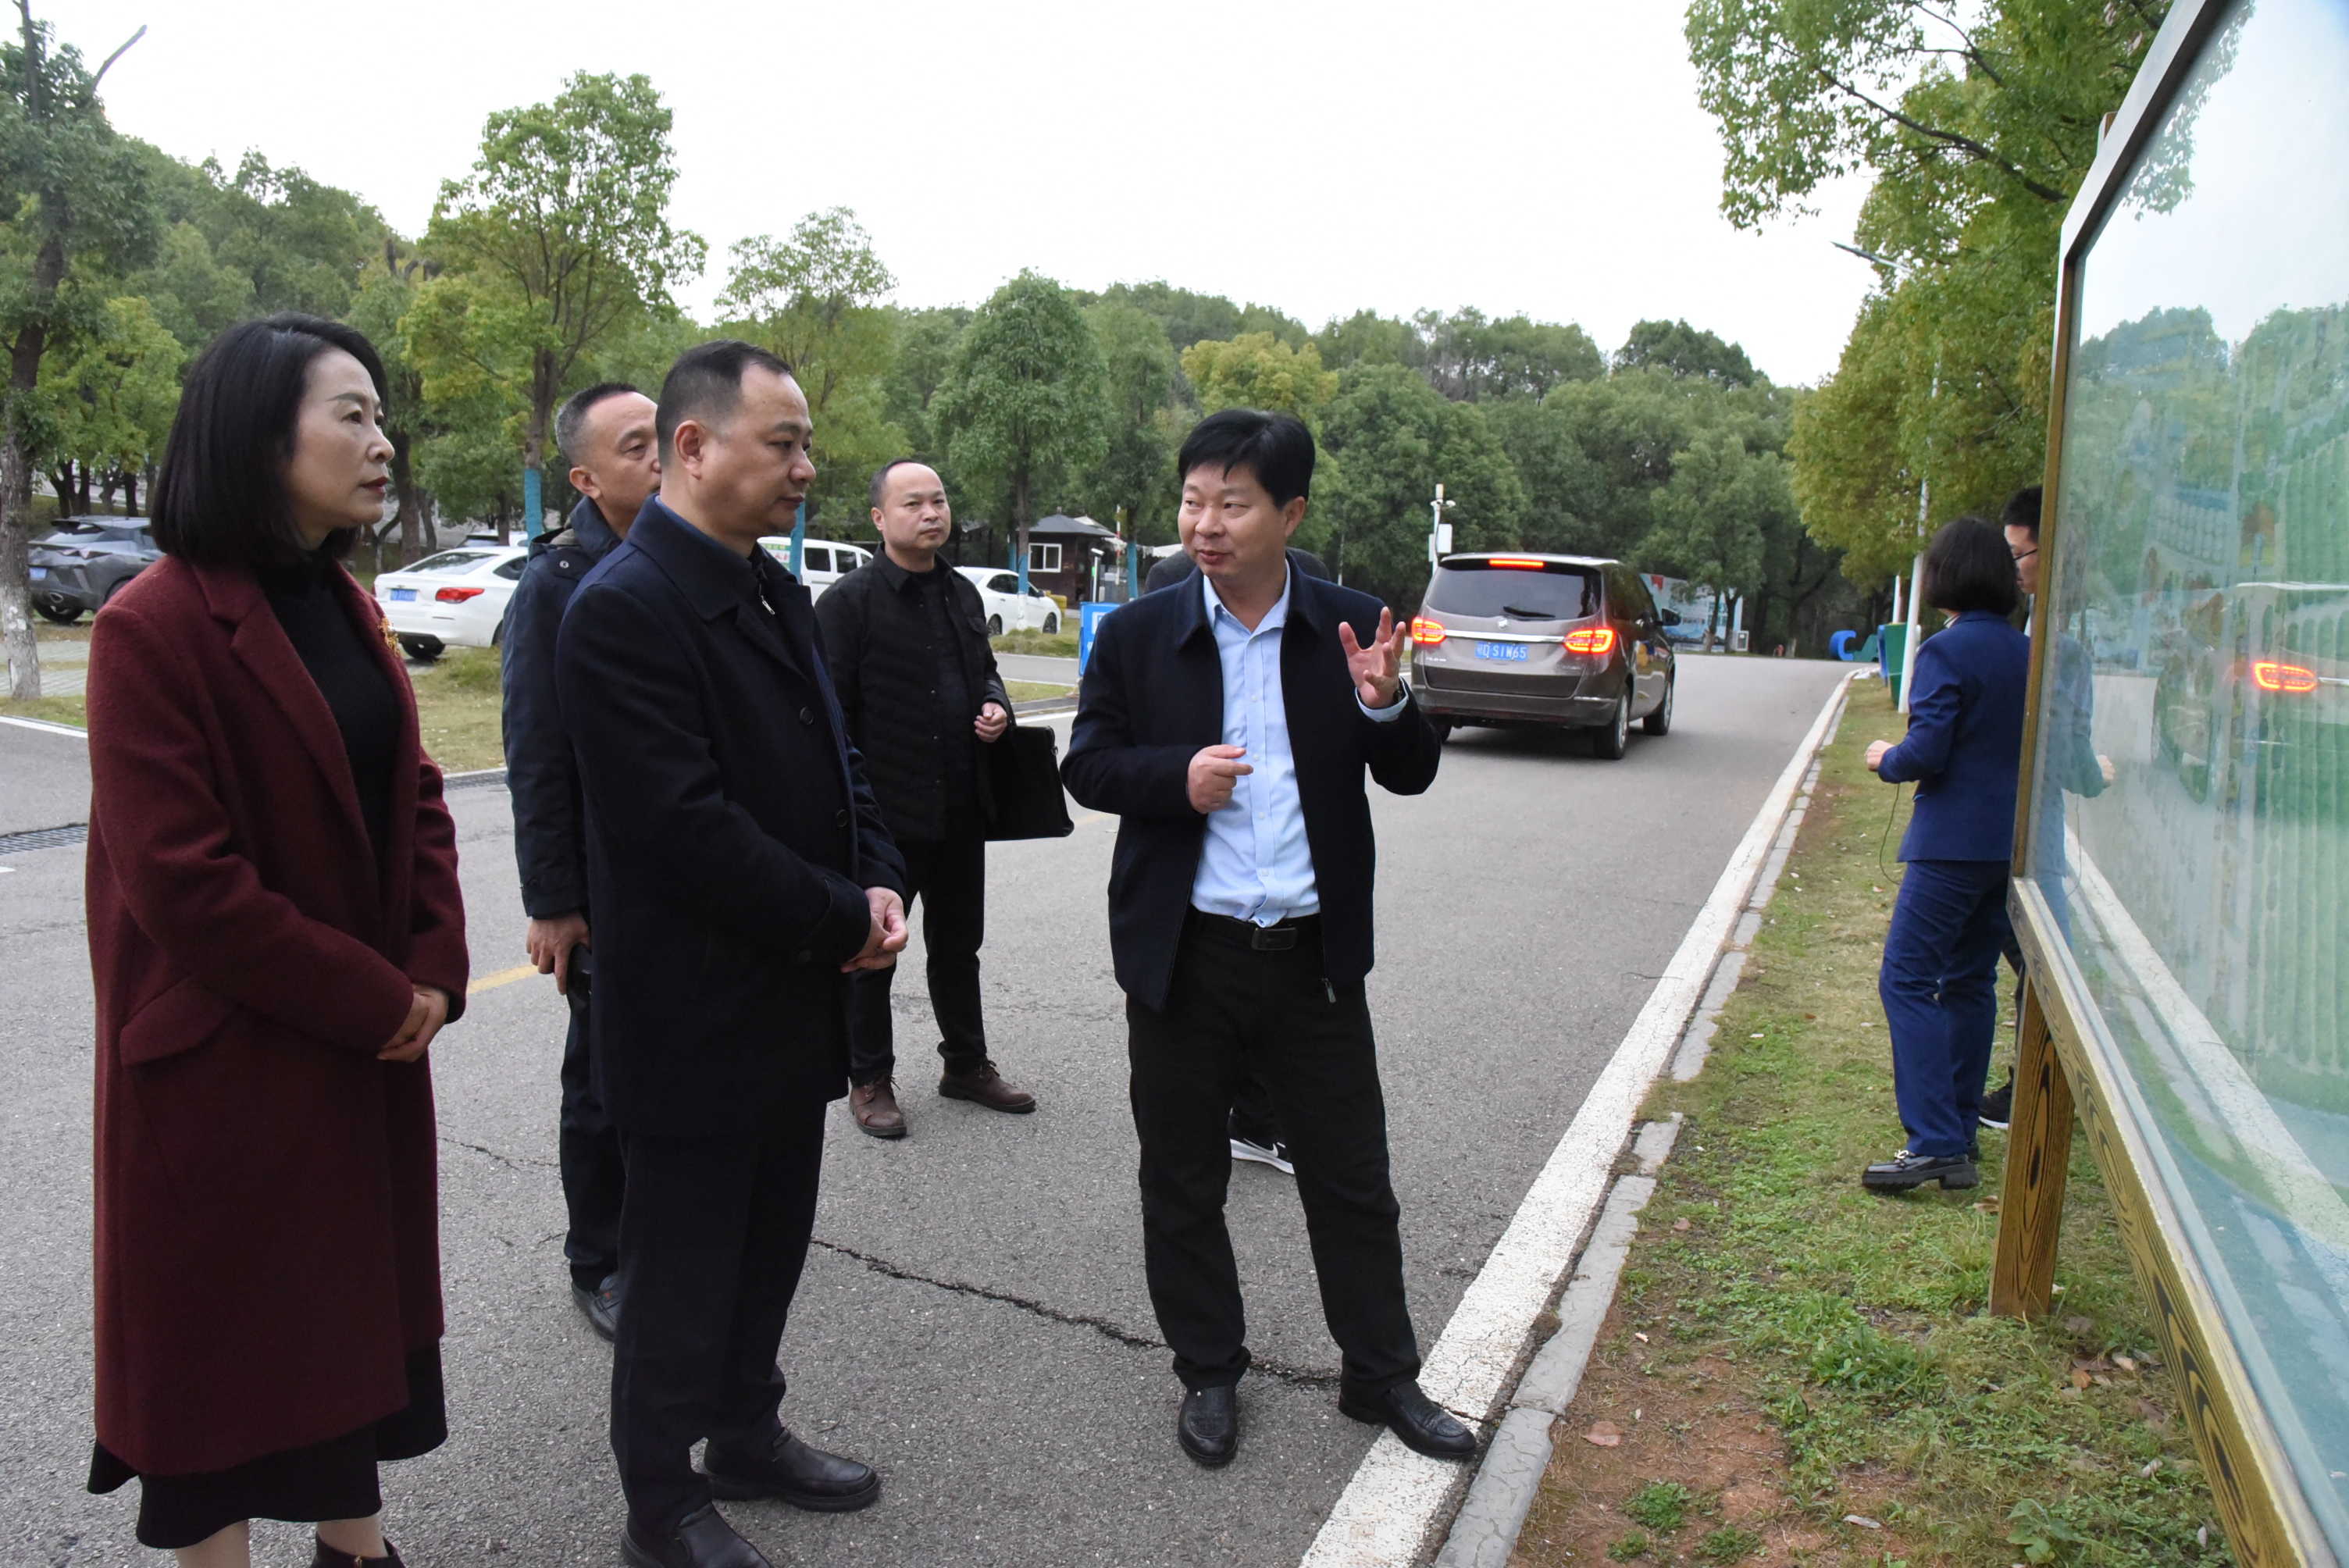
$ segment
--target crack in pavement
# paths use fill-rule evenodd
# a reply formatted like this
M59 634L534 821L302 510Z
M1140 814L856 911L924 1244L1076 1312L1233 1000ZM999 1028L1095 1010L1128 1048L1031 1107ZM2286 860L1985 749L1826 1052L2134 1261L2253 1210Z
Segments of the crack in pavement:
M1086 1328L1131 1349L1171 1350L1163 1340L1136 1334L1105 1318L1068 1312L1027 1297L966 1282L942 1279L921 1274L848 1246L819 1238L811 1238L811 1245L856 1261L871 1271L893 1278L1008 1305L1064 1326ZM1255 1358L1249 1369L1285 1383L1301 1387L1335 1387L1340 1382L1340 1375Z
M479 1154L502 1166L511 1169L534 1168L543 1169L560 1169L556 1161L521 1156L511 1156L492 1149L442 1133L439 1140L442 1143Z

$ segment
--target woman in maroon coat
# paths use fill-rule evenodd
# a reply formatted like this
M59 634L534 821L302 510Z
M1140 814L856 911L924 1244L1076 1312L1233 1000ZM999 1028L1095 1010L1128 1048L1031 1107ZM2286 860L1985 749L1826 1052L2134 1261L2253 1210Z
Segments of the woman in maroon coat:
M139 1539L202 1568L248 1563L248 1519L317 1522L317 1564L398 1563L380 1532L377 1461L423 1453L444 1440L434 1118L426 1047L460 1007L468 970L453 833L438 771L421 752L411 692L372 602L338 563L357 528L380 519L390 448L379 429L384 372L363 335L307 316L278 316L231 328L191 368L154 496L153 532L166 555L111 600L95 624L88 704L93 792L86 892L98 1017L95 1219L97 1439L92 1490L141 1479Z

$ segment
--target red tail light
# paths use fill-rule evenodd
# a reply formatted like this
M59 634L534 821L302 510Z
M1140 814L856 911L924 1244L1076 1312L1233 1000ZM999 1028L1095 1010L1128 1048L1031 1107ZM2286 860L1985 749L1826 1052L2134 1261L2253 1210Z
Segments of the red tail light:
M1511 558L1492 558L1485 563L1492 568L1532 570L1537 571L1545 570L1547 563L1539 560Z
M450 586L440 588L434 595L436 601L446 603L460 603L483 594L485 589L479 587Z
M1569 652L1587 655L1604 655L1611 653L1616 646L1617 634L1612 627L1603 626L1578 630L1569 633L1564 640L1564 646Z
M2296 693L2313 691L2320 683L2314 672L2300 665L2270 661L2258 661L2252 665L2253 678L2258 686L2268 691Z
M1447 630L1442 623L1425 616L1413 618L1411 627L1412 639L1415 645L1440 645L1447 638Z

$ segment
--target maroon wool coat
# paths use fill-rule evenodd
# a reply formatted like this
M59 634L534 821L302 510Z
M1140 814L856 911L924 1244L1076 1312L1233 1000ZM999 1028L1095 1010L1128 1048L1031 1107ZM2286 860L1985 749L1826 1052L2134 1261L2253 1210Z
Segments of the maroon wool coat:
M421 752L412 696L373 603L345 573L334 578L401 700L401 757L379 875L334 717L250 573L162 559L119 593L95 623L88 696L92 787L86 904L96 997L95 1281L97 1437L143 1474L207 1472L356 1430L406 1406L405 1357L441 1336L435 1130L429 1059L403 1066L375 1059L407 1018L416 984L442 987L460 1012L468 972L454 835L438 770Z

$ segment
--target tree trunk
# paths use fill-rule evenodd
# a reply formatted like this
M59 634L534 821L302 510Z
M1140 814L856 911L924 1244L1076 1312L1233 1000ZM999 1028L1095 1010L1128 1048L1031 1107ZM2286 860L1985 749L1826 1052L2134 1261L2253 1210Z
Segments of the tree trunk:
M31 468L14 422L10 420L4 439L0 439L0 650L4 650L9 676L8 694L13 700L30 701L41 696L41 683L28 577L30 533Z
M138 472L126 471L123 476L124 500L126 515L138 515L140 476Z
M1017 572L1023 589L1030 582L1029 563L1030 559L1030 489L1029 473L1023 467L1014 474L1012 500L1017 546Z
M413 484L412 440L404 435L390 439L393 449L390 464L391 487L398 502L393 520L398 530L402 565L412 564L420 558L422 505ZM378 563L380 560L380 532L378 529Z

